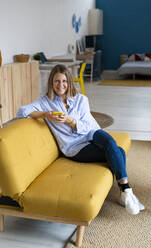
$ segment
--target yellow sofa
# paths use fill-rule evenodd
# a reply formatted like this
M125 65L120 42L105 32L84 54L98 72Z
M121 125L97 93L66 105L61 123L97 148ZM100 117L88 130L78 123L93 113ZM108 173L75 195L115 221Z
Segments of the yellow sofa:
M111 172L107 167L105 163L83 163L75 162L60 156L58 148L54 138L45 122L41 119L36 120L32 119L19 119L0 130L0 179L1 197L6 196L15 201L19 205L14 207L5 204L0 204L0 231L3 231L3 223L5 215L44 220L52 222L60 222L68 224L73 224L77 225L76 245L81 247L84 229L97 215L113 183L113 176ZM114 133L110 133L121 147L127 152L130 146L130 136L126 133Z

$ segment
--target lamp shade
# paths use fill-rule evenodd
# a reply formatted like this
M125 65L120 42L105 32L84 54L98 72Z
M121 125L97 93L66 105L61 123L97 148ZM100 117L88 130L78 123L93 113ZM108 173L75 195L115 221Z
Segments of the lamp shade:
M88 16L88 31L89 35L99 35L103 34L103 11L100 9L89 9Z

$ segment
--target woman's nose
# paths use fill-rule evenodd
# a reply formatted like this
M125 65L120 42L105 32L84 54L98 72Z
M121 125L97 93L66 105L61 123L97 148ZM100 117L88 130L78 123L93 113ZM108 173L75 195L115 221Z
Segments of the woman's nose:
M64 83L64 81L60 80L59 80L58 84L61 85L65 84Z

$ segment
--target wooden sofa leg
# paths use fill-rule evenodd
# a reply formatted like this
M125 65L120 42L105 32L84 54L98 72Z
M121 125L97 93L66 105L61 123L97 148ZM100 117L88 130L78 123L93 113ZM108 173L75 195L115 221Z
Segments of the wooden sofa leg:
M4 216L2 215L0 215L0 232L3 232L4 228Z
M77 247L81 247L84 233L85 227L86 226L78 226L76 234L76 245Z

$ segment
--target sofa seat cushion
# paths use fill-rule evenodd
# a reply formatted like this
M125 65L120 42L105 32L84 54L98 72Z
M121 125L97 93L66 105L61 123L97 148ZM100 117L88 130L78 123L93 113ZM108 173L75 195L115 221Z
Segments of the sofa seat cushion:
M57 158L59 154L57 145L48 127L45 122L41 119L36 120L32 119L19 119L5 127L0 130L0 186L2 189L2 195L11 197L17 200L20 194L22 194L34 179L52 162Z
M115 140L118 146L122 147L125 151L126 153L127 154L130 148L131 142L131 138L129 134L128 133L114 132L108 132Z
M105 163L78 163L65 158L59 158L48 167L28 188L22 195L19 201L21 206L23 206L24 212L56 217L61 217L69 219L79 220L84 221L89 221L95 217L98 213L111 187L113 182L113 178L112 174L108 168L107 168Z

